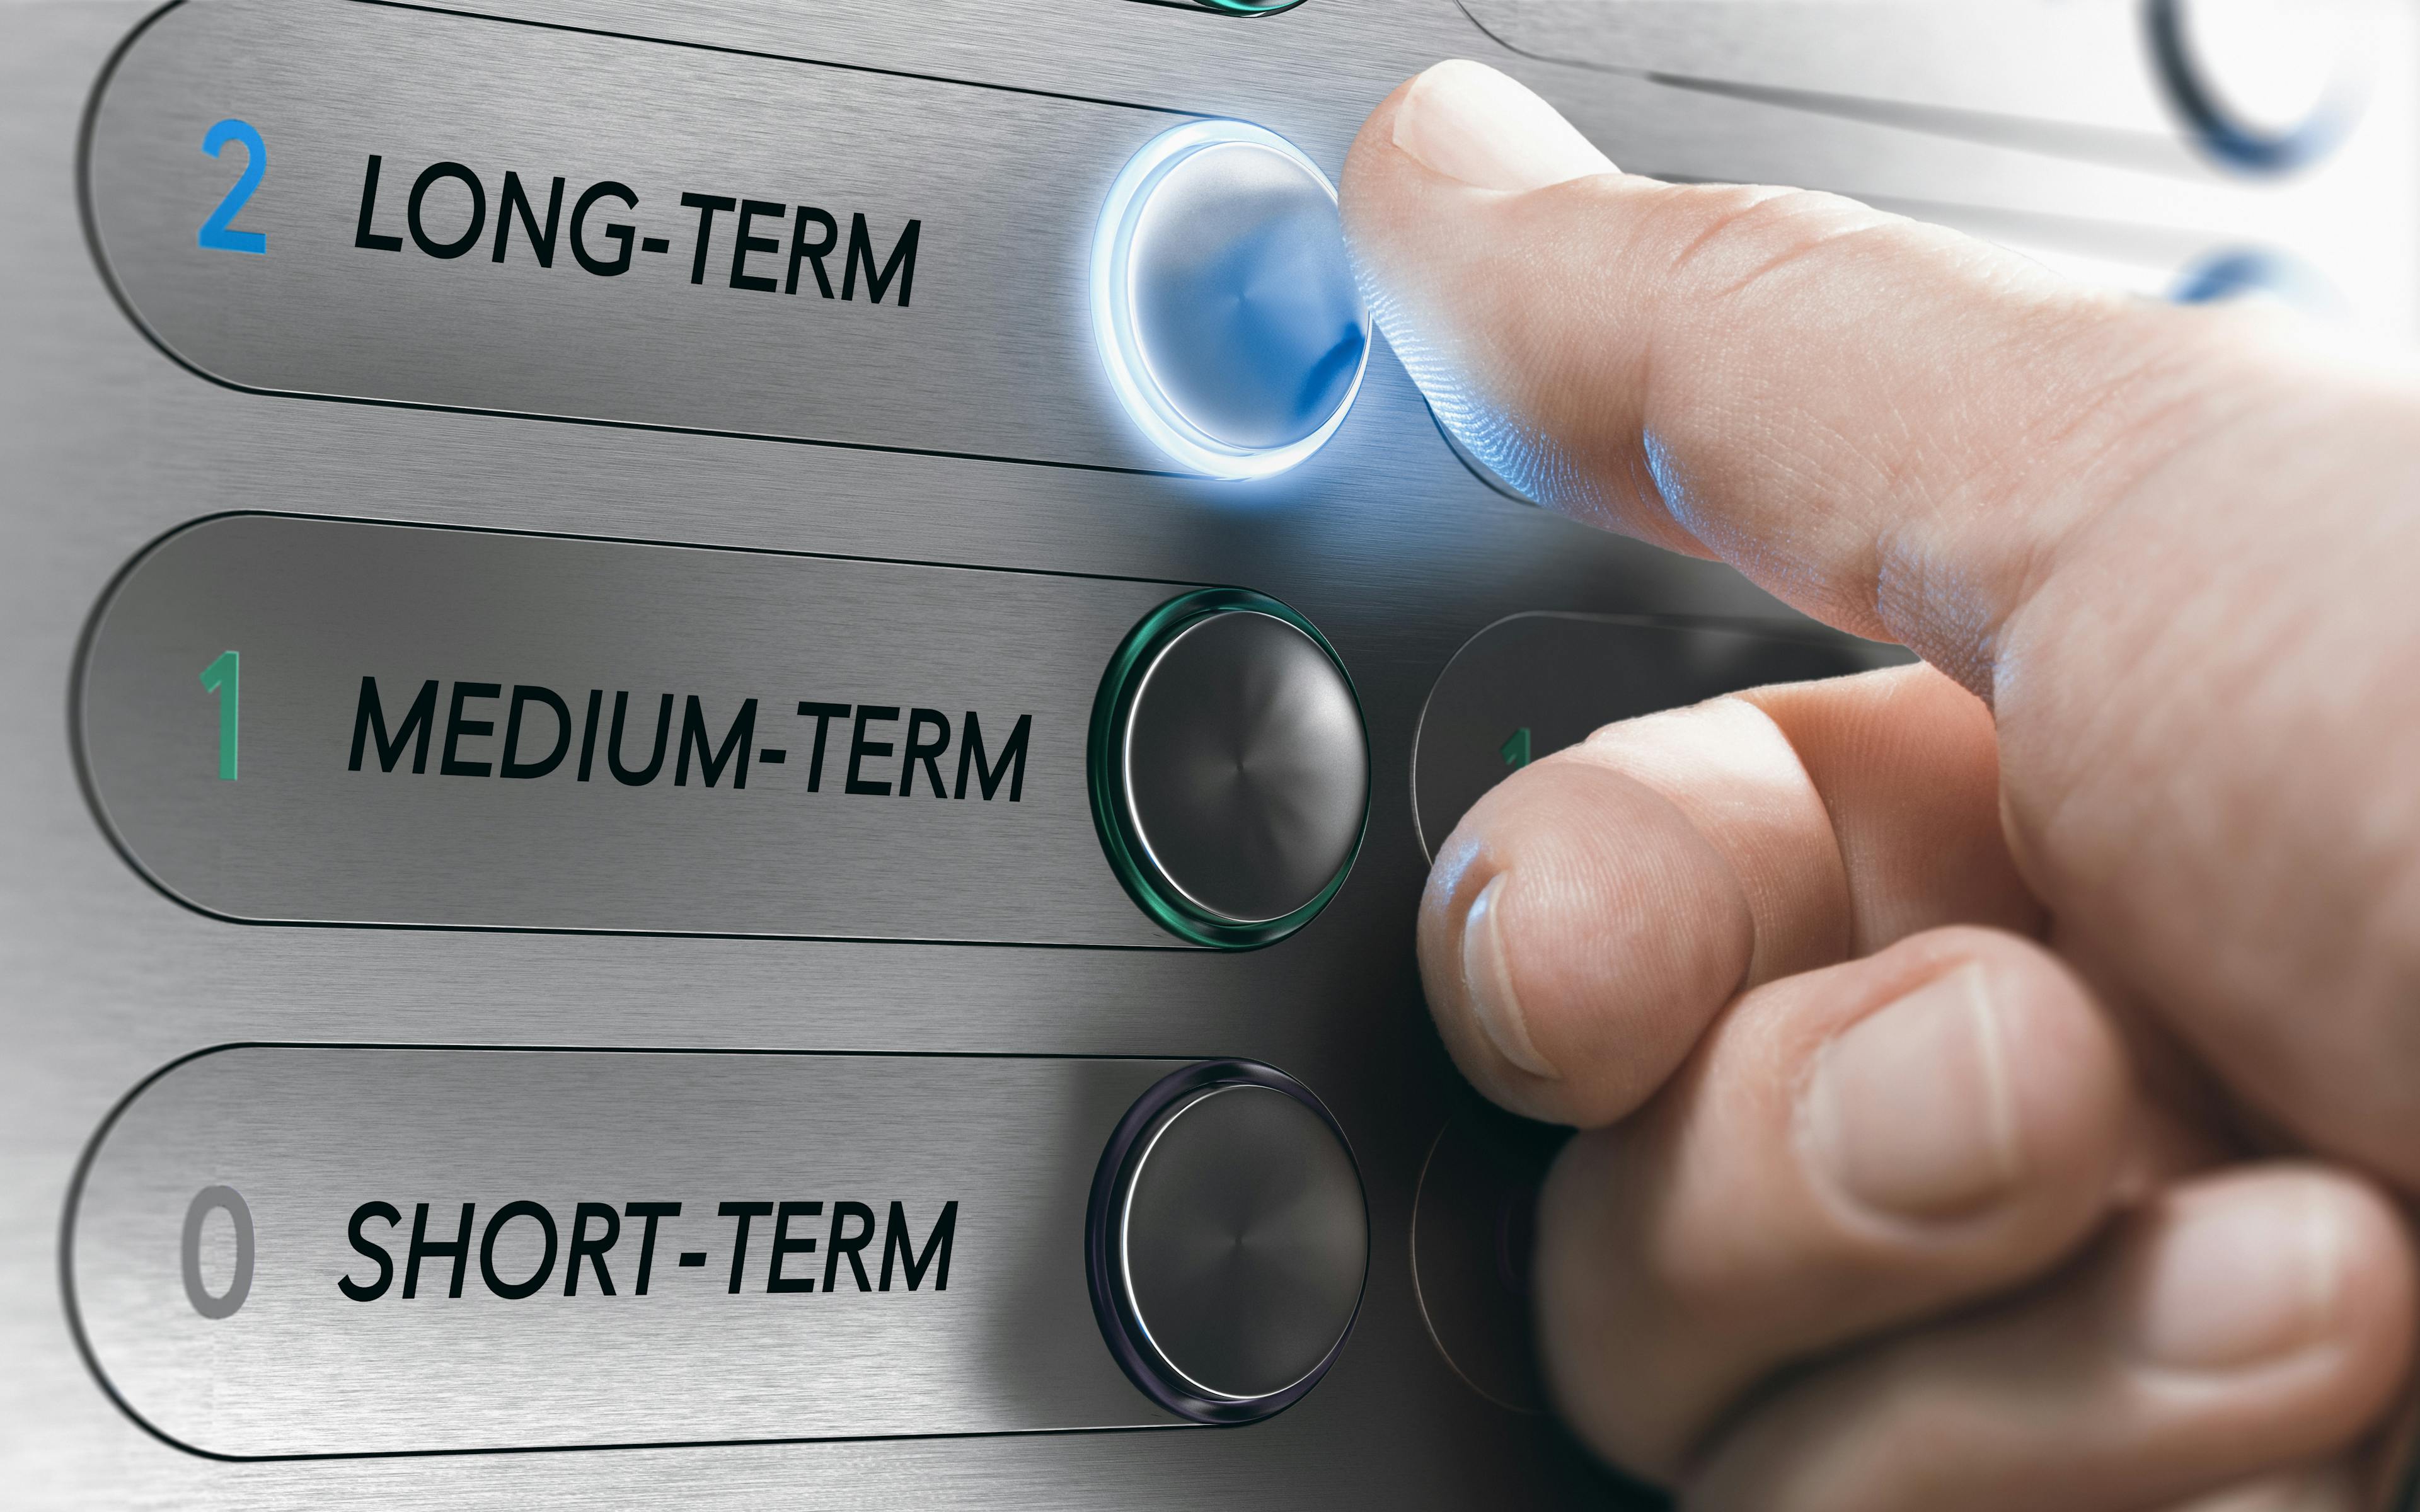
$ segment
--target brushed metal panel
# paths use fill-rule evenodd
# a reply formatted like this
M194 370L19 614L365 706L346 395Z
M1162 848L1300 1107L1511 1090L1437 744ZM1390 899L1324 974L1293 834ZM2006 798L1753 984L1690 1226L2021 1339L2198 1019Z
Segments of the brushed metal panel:
M1424 869L1411 821L1409 750L1421 702L1452 653L1486 625L1525 609L1796 621L1724 567L1670 557L1497 499L1454 463L1397 363L1380 347L1350 424L1298 472L1252 486L264 396L203 382L161 356L111 301L76 212L73 143L97 74L150 7L127 0L16 0L0 13L0 194L12 208L0 267L0 502L12 532L0 562L0 696L18 716L0 728L0 1462L12 1507L555 1509L843 1507L1594 1506L1637 1504L1546 1419L1505 1412L1456 1377L1423 1327L1409 1264L1412 1195L1424 1153L1462 1091L1426 1026L1408 941ZM240 1464L203 1460L146 1435L105 1398L76 1354L59 1292L57 1213L89 1132L129 1087L173 1057L230 1040L331 1040L1258 1057L1311 1079L1351 1130L1372 1205L1373 1263L1363 1312L1338 1368L1299 1406L1246 1432L1071 1434ZM1370 725L1377 800L1362 858L1326 914L1266 952L1111 951L733 938L232 927L169 903L113 854L79 795L65 712L78 634L112 575L147 542L200 515L247 508L1256 586L1315 618L1351 664ZM1269 125L1333 166L1372 103L1438 56L1481 55L1546 92L1627 163L1651 171L1838 187L2014 238L2017 224L2158 243L2150 262L2243 239L2307 251L2408 306L2417 283L2408 84L2383 88L2360 136L2322 169L2275 189L2118 168L1656 85L1497 50L1450 0L1315 0L1276 20L1242 21L1134 0L497 0L521 18L1241 116ZM1882 28L1860 33L1891 93L1920 89L1927 57ZM968 170L982 206L1009 216L1026 185ZM2381 55L2398 80L2414 52L2399 41Z
M1571 10L1579 44L1622 60L1612 67L1528 55L1487 35L1454 0L1319 0L1275 17L1240 19L1140 0L1016 7L960 0L864 11L842 28L826 13L741 0L489 0L478 9L536 21L982 79L1001 77L1000 58L1017 58L1019 84L1251 119L1287 135L1323 162L1338 162L1364 112L1397 83L1442 56L1478 55L1546 95L1625 167L1654 176L1830 189L2009 241L2079 275L2132 291L2164 292L2206 257L2245 248L2282 250L2322 272L2358 325L2407 340L2420 330L2412 268L2420 265L2420 225L2409 194L2378 188L2420 180L2420 123L2411 109L2420 16L2406 6L2379 7L2376 88L2359 131L2329 159L2288 178L2246 180L2195 148L2149 94L2128 0L1986 0L1970 28L1967 5L1941 0L1583 0ZM2103 239L2168 230L2191 244L2148 268L2061 255L2041 223ZM2116 88L2136 100L2116 122L2062 118L2061 99ZM1855 59L1855 78L1828 85L1792 69L1798 60ZM1778 9L1793 12L1761 34L1740 18ZM2032 234L1997 235L2008 216L2038 223ZM1653 38L1685 39L1691 52L1663 51ZM1979 97L1965 82L1999 80Z
M2161 141L2178 142L2184 134L2152 56L2142 0L1456 0L1476 24L1503 45L1542 59L1752 86L1813 90L1880 104L1931 107L1974 130L2005 131L2014 140L2085 156L2141 157ZM2345 0L2346 7L2383 12L2385 5Z
M140 1088L99 1135L70 1212L67 1253L75 1315L95 1366L128 1411L174 1442L205 1454L251 1458L1002 1432L1176 1424L1122 1375L1094 1321L1084 1269L1085 1204L1103 1146L1131 1102L1176 1063L1139 1060L245 1046L187 1059ZM234 1225L187 1234L189 1206L210 1187L250 1216L249 1285L239 1290ZM425 1206L427 1241L451 1243L471 1203L469 1253L410 1257ZM581 1203L607 1209L618 1227L590 1214L586 1259L571 1250ZM189 1268L202 1272L200 1293L238 1304L213 1319L190 1297ZM829 1257L815 1244L837 1235L864 1248ZM865 1224L841 1222L840 1201L861 1203ZM745 1219L719 1211L724 1202L766 1207ZM652 1236L645 1291L639 1290L640 1252ZM355 1217L377 1202L400 1220ZM679 1211L624 1216L634 1202Z
M1170 113L336 0L213 0L169 8L136 38L101 85L85 164L96 240L131 310L170 351L211 377L250 388L1102 467L1165 467L1131 435L1100 377L1078 268L1108 185L1139 146L1180 119ZM269 166L227 227L263 239L256 254L197 244L198 229L226 204L250 154L239 141L204 153L214 124L235 118L256 131Z
M1085 741L1100 676L1128 630L1180 585L263 516L209 518L168 536L132 564L99 613L79 679L80 739L97 806L131 858L173 896L230 918L269 920L1177 947L1126 898L1105 859L1087 791ZM222 764L225 694L206 695L199 674L230 649L240 655L240 755L232 780Z

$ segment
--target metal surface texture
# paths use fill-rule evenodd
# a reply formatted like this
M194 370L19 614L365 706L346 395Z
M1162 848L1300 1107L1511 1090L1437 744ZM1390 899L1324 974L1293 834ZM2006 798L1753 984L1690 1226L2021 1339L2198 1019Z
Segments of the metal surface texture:
M1103 1143L1133 1098L1172 1069L1165 1062L1097 1058L693 1054L236 1046L171 1066L132 1098L98 1141L70 1213L66 1262L79 1330L112 1393L154 1431L198 1453L255 1458L1167 1427L1177 1422L1132 1391L1093 1326L1081 1248L1088 1186ZM247 1217L240 1237L179 1234L204 1188ZM216 1318L190 1302L179 1261L206 1296L235 1304Z
M327 101L322 142L271 145L270 183L328 153L351 180L324 225L274 224L262 268L284 269L278 234L349 242L369 137L341 117L384 102L451 111L394 153L551 178L688 111L715 80L720 121L647 151L702 177L640 193L743 195L929 220L911 305L818 304L867 332L790 350L835 445L706 432L759 432L761 421L583 413L591 423L244 392L170 360L112 296L79 204L79 143L98 80L151 8L115 0L14 0L0 10L0 187L13 211L0 258L0 476L11 531L0 565L0 1410L10 1506L230 1508L1054 1507L1602 1505L1622 1493L1545 1418L1496 1404L1439 1352L1413 1279L1413 1194L1460 1091L1419 1001L1410 927L1426 867L1412 807L1412 747L1430 691L1459 649L1492 624L1533 609L1776 628L1800 623L1726 570L1619 541L1502 498L1456 462L1392 354L1374 347L1361 395L1328 444L1291 472L1247 485L944 454L1162 466L1119 416L1080 314L1098 193L1153 127L1065 137L1050 122L1229 115L1280 133L1333 176L1368 109L1435 58L1478 55L1539 86L1628 167L1676 177L1791 182L1847 192L1987 234L2119 286L2161 291L2216 256L2261 252L2313 270L2361 324L2409 334L2420 298L2409 14L2388 10L2368 106L2339 148L2297 173L2254 179L2206 153L2160 92L2132 3L2009 0L1971 6L1659 1L1600 5L1575 47L1490 23L1479 0L1319 0L1255 18L1140 0L773 5L765 0L497 0L487 22L352 0L188 0L189 25L220 12L265 25L250 54L163 78L153 213L194 257L196 231L240 173L239 150L203 151L202 131L254 106L227 80ZM1353 1335L1318 1387L1269 1420L1223 1431L1114 1431L252 1462L211 1460L152 1436L111 1400L75 1347L62 1273L62 1227L77 1163L114 1106L162 1065L217 1044L257 1041L1261 1060L1315 1086L1349 1137L1369 1199L1370 1274ZM1352 677L1370 735L1372 819L1352 874L1321 915L1264 950L1229 951L237 924L175 905L116 853L80 782L68 716L79 647L113 579L149 544L199 517L261 512L1133 580L1250 585L1316 623ZM754 158L797 101L738 85L811 68L846 75L859 118ZM429 382L519 385L601 335L478 302L531 356ZM356 252L453 274L482 301L525 284L529 265ZM994 266L945 275L943 228L1032 228ZM630 333L645 374L694 371L674 331ZM779 311L796 297L728 287L673 283L699 304ZM763 410L791 374L759 367L718 403ZM177 1241L193 1197L230 1173L189 1170L159 1233ZM1001 94L981 122L939 103L890 131L895 105ZM941 316L953 278L989 334L964 344ZM498 39L435 58L417 39L454 27ZM175 1273L155 1271L164 1305L203 1321ZM608 74L502 58L595 54ZM1019 676L1020 646L995 644L985 665ZM367 339L337 322L304 332L319 342Z
M1577 743L1606 723L1771 684L1849 674L1913 659L1899 648L1804 632L1733 625L1661 623L1631 617L1529 611L1489 625L1457 652L1427 696L1415 742L1412 779L1415 817L1424 849L1433 856L1474 803L1512 771Z
M1270 614L1234 609L1202 616L1178 630L1141 668L1120 752L1126 805L1147 861L1169 887L1224 919L1251 925L1279 919L1312 903L1349 864L1362 834L1369 805L1367 735L1350 685L1325 648L1294 625Z
M92 121L85 180L98 248L132 312L178 358L224 381L259 389L1106 467L1161 466L1102 405L1078 264L1102 189L1129 152L1171 123L1168 113L380 6L215 0L171 8L130 45L102 86ZM230 224L264 239L260 256L193 257L194 235L227 188L192 171L194 147L221 119L241 119L271 166ZM1025 192L976 212L981 183L1016 180Z
M1367 1271L1369 1241L1363 1191L1348 1151L1320 1114L1281 1089L1231 1084L1200 1092L1165 1113L1138 1149L1114 1221L1121 1279L1143 1339L1170 1370L1204 1395L1243 1401L1277 1396L1302 1383L1327 1363L1351 1324Z
M1125 633L1179 585L251 515L219 517L170 535L132 565L98 615L78 684L78 736L96 805L127 854L171 896L231 919L1158 947L1174 943L1128 902L1104 860L1086 795L1085 740L1094 688ZM204 695L195 673L233 648L241 678L239 775L219 761L224 702Z

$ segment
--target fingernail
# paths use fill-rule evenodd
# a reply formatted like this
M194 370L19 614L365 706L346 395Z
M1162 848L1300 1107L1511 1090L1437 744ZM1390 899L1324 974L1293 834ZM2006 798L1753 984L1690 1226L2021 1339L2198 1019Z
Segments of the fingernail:
M1804 1094L1801 1129L1815 1159L1839 1191L1860 1206L1901 1217L1937 1219L1971 1212L2011 1188L2023 1172L2023 1153L1992 983L1981 964L1970 963L1866 1016L1822 1049Z
M1476 62L1453 59L1432 67L1418 78L1398 107L1393 125L1394 145L1432 171L1475 187L1502 191L1527 191L1615 169L1615 165L1546 101L1503 73Z
M1501 899L1510 873L1499 873L1484 886L1467 912L1463 936L1462 965L1466 999L1486 1038L1508 1061L1533 1075L1551 1079L1559 1073L1539 1052L1530 1038L1510 970L1510 960L1501 937Z
M2153 1242L2134 1314L2137 1347L2153 1364L2197 1371L2237 1368L2295 1352L2326 1335L2342 1273L2345 1238L2338 1211L2303 1181L2282 1181L2189 1195Z

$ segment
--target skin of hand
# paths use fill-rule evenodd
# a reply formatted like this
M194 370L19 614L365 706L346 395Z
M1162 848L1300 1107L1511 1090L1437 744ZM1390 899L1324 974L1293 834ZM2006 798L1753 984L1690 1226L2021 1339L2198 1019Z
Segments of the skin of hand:
M1564 1418L1602 1456L1705 1510L2346 1512L2376 1504L2411 1427L2394 1417L2414 1359L2415 1247L2402 1210L2420 1183L2420 387L2404 366L2326 351L2273 316L2173 309L2078 288L2008 253L1825 194L1657 182L1624 174L1537 97L1493 69L1453 61L1399 87L1359 132L1341 184L1346 234L1375 319L1441 419L1472 453L1544 506L1683 552L1727 560L1776 596L1843 630L1907 644L1925 665L1744 695L1617 725L1511 778L1476 806L1440 850L1419 921L1421 970L1443 1041L1475 1085L1509 1109L1577 1127L1542 1194L1535 1293L1541 1359Z

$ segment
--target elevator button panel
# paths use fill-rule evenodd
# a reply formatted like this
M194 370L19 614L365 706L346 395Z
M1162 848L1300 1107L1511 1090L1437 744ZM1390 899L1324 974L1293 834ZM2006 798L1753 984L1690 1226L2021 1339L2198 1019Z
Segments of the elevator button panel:
M284 517L231 515L175 532L128 567L99 609L77 680L77 736L96 809L125 855L163 890L203 910L239 920L1126 946L1256 943L1178 933L1136 903L1106 852L1087 754L1104 676L1161 607L1199 596L1177 584ZM1156 794L1225 754L1234 764L1225 791L1207 794L1233 834L1188 831L1177 875L1264 881L1270 858L1326 869L1310 891L1322 903L1349 858L1272 825L1296 810L1357 838L1364 774L1359 715L1324 642L1276 601L1233 590L1302 646L1289 661L1179 669L1224 702L1202 704L1140 758L1145 787Z
M73 1319L93 1367L129 1411L174 1443L218 1457L335 1456L1164 1427L1190 1422L1136 1389L1099 1332L1084 1257L1092 1183L1103 1151L1137 1100L1182 1070L1182 1062L1120 1058L241 1046L189 1057L144 1084L98 1134L70 1206L65 1259ZM1299 1135L1247 1123L1203 1134L1190 1159L1237 1161L1235 1181L1295 1180L1269 1167ZM1270 1308L1299 1307L1281 1278L1233 1311L1249 1326ZM1200 1224L1185 1211L1137 1220L1137 1230L1197 1239Z
M172 354L207 376L249 389L1091 467L1190 471L1139 437L1101 374L1080 269L1106 193L1134 152L1188 116L1180 112L410 8L224 0L167 8L132 41L99 90L83 167L94 241L128 311ZM1237 295L1240 306L1168 311L1161 337L1243 323L1227 350L1260 356L1269 303L1349 297L1329 192L1313 227L1285 200L1249 231L1259 282L1222 285L1224 263L1156 286L1176 302ZM1288 282L1313 265L1328 281L1308 295ZM1197 192L1194 211L1223 208Z

